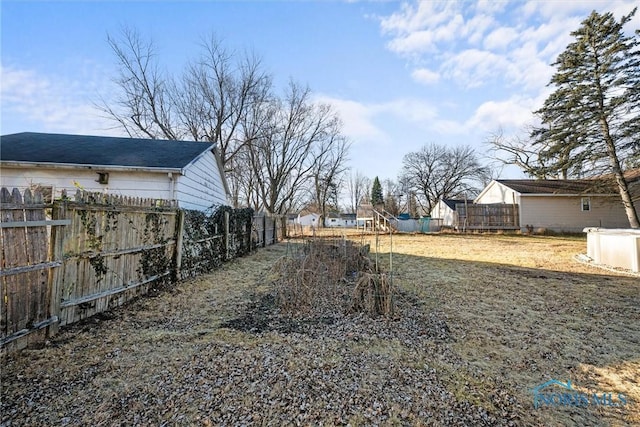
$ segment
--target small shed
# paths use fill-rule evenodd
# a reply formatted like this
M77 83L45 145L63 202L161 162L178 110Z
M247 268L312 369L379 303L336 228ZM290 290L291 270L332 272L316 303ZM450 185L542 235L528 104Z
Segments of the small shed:
M214 145L204 142L182 141L24 132L0 136L0 165L2 169L2 186L20 188L40 188L55 198L64 190L72 194L79 188L87 191L134 197L161 199L176 201L180 208L204 211L220 205L231 205L231 198L218 151Z
M457 205L468 205L473 204L473 200L469 199L440 199L433 208L430 216L443 227L457 228L464 223L465 213L457 212Z

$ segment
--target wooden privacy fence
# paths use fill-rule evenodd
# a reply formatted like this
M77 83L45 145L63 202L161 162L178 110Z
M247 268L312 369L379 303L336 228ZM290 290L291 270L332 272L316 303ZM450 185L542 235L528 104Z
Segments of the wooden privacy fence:
M0 236L2 248L0 254L0 347L10 351L26 347L56 333L58 328L112 308L145 293L152 287L160 287L179 279L211 271L225 261L247 253L256 247L277 242L277 220L267 217L254 217L253 211L223 207L208 217L201 212L180 210L172 202L80 192L72 200L64 196L50 204L44 204L41 193L26 190L23 197L16 188L11 192L2 187L0 210Z
M468 204L460 203L455 205L461 222L460 226L464 229L469 230L510 230L519 229L518 204Z

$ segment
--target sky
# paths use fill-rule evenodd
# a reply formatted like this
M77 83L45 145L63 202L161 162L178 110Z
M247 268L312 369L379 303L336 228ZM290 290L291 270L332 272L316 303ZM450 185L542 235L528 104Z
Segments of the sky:
M290 79L310 87L315 101L331 104L343 120L343 133L351 140L350 167L371 178L395 179L401 171L403 156L433 142L449 146L471 145L486 162L491 155L486 141L500 130L506 135L526 135L526 127L536 122L534 114L554 88L547 86L555 69L551 65L572 40L571 34L592 11L612 12L618 20L637 4L635 0L581 1L543 0L517 1L484 0L444 1L250 1L25 1L3 0L0 4L1 29L0 102L0 134L39 132L126 136L94 106L101 99L114 93L117 64L106 37L119 35L123 27L133 28L156 45L160 63L171 73L179 74L187 64L198 56L200 41L213 35L229 50L256 54L281 91ZM507 167L500 172L500 178L516 178L524 176L516 167ZM625 27L629 35L640 26L640 13Z

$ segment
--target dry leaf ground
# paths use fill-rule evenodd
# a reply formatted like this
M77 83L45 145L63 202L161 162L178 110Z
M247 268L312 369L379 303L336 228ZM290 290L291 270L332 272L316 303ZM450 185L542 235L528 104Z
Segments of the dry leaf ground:
M350 235L378 250L378 262L388 267L390 247L393 253L393 282L399 291L397 319L372 319L364 315L332 316L314 321L286 322L277 319L277 310L269 304L271 265L291 250L293 243L283 243L227 264L219 270L66 329L44 346L2 358L2 425L508 425L640 425L640 280L577 263L572 257L585 250L585 238L490 235L428 235L381 237ZM532 389L550 379L570 380L576 390L624 393L629 403L619 407L534 407ZM268 326L260 329L228 327L240 318Z

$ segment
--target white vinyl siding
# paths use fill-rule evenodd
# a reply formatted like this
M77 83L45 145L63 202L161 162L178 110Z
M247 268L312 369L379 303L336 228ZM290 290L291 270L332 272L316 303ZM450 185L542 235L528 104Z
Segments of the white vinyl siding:
M299 216L295 221L296 223L301 225L304 226L312 226L317 225L317 220L319 219L319 215L314 213L313 213L302 216Z
M450 208L447 204L441 200L433 207L431 214L432 219L441 219L442 221L441 225L448 227L454 227L458 226L458 216L456 212Z
M522 228L528 225L538 228L544 228L556 231L575 232L581 232L586 227L602 227L609 228L628 227L628 222L620 201L615 196L607 197L590 196L590 210L581 212L582 196L529 196L523 195L521 199L520 214L520 224Z
M179 177L176 187L177 196L181 208L205 211L223 205L229 204L215 157L211 151L207 151L193 162L183 169L183 175Z
M68 195L72 196L79 188L91 192L103 192L108 194L130 196L144 198L172 199L171 186L167 173L138 172L126 171L109 171L109 179L108 184L97 183L99 170L79 169L46 169L41 167L23 168L3 167L1 172L0 183L2 187L24 189L40 186L53 187L54 198L60 197L62 190L66 190Z
M509 204L519 204L521 194L496 181L492 181L486 189L475 199L474 203L485 204L492 204L496 203Z

